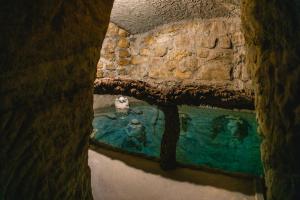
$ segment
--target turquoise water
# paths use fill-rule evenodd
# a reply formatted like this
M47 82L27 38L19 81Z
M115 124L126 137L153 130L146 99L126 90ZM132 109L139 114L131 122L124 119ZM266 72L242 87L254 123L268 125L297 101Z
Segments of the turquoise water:
M250 112L241 112L223 109L209 108L190 106L179 106L179 113L181 124L181 129L180 136L177 147L177 161L184 164L199 166L205 166L229 172L249 174L260 176L263 172L260 157L260 152L259 148L261 140L257 133L257 124L255 118L255 114ZM95 111L95 117L93 122L94 130L92 137L95 140L129 152L141 153L150 156L159 158L160 150L160 144L164 128L164 114L155 106L141 104L132 106L128 113L122 113L116 112L114 108L106 108Z

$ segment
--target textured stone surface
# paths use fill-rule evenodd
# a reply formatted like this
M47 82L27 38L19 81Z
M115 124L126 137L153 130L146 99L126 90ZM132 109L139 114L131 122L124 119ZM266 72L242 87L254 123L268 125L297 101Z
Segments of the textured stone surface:
M92 101L93 85L100 46L104 37L108 23L112 2L104 0L83 0L65 1L59 0L57 1L16 1L2 2L0 13L1 34L0 41L0 125L0 199L92 199L90 183L90 173L87 163L88 139L92 128L91 124L93 117Z
M193 18L209 19L219 17L230 17L239 15L239 6L240 0L115 0L114 6L112 12L111 20L115 23L124 28L132 33L139 33L148 31L152 29L157 26L167 23L179 21L185 19L195 19Z
M258 0L245 0L243 6L243 15L242 13L247 44L247 60L248 66L254 76L254 80L256 95L256 104L257 116L261 133L263 137L261 149L264 166L268 200L296 200L300 199L300 164L299 160L300 150L300 119L299 115L300 101L300 59L299 55L300 49L300 43L299 39L300 35L300 6L299 1L294 0L290 1L278 0L274 1Z
M217 81L222 81L231 82L232 86L239 90L245 90L252 93L251 77L245 67L245 52L243 44L244 39L241 31L240 18L218 18L206 20L191 20L168 24L161 26L142 34L132 34L128 33L127 37L112 36L111 32L116 33L116 25L109 25L114 30L109 30L110 34L106 36L101 54L100 62L104 65L111 63L115 66L122 65L128 73L119 73L115 68L114 75L104 69L104 77L119 77L158 83L167 80L172 80L176 82L182 82L201 81L205 84L212 84ZM120 48L115 45L118 43L127 43ZM118 57L127 58L128 60L119 59ZM125 30L118 28L119 32Z
M223 84L206 86L199 83L185 84L164 82L159 84L151 84L146 82L127 79L113 78L105 78L101 79L97 79L94 83L94 93L99 95L104 94L120 94L133 97L147 102L150 104L162 105L162 106L178 104L179 105L209 105L223 108L252 109L254 108L253 100L253 96L239 91L233 90Z

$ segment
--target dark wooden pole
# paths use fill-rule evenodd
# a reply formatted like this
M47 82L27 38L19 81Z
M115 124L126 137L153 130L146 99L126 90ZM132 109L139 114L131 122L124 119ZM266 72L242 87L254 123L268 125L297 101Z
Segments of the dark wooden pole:
M177 142L179 138L180 130L180 124L178 110L177 105L167 105L165 106L159 106L159 107L163 112L165 116L165 128L161 143L160 161L160 165L163 170L170 170L176 168L176 150Z

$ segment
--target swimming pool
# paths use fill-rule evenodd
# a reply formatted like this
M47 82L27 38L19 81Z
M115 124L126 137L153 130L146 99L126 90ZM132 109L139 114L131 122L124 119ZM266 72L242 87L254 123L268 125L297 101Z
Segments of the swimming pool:
M261 176L263 173L260 155L260 146L261 140L257 132L257 125L254 112L245 112L214 108L190 106L178 106L179 114L181 125L180 137L177 146L176 154L178 162L188 165L199 166L204 166L228 172L248 174L250 175ZM131 106L129 112L116 112L114 107L101 108L96 110L93 123L94 131L91 137L95 141L106 144L124 151L138 153L152 157L159 158L161 138L164 131L164 114L155 106L149 105L145 103L139 103Z

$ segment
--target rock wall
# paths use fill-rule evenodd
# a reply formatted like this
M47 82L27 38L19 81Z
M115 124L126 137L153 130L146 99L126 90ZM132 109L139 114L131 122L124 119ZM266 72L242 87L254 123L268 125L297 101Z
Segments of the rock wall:
M111 16L111 20L120 26L124 28L134 34L148 31L160 25L176 22L183 20L194 19L210 19L218 17L239 17L240 11L240 0L115 0Z
M0 13L0 25L1 29L0 46L0 161L0 199L92 199L90 183L90 173L87 160L88 154L88 141L92 128L93 110L92 106L93 98L93 84L101 44L106 32L113 2L108 0L38 1L11 1L1 4Z
M98 64L97 77L123 78L141 80L152 83L160 83L164 82L175 83L201 83L205 85L213 85L215 84L224 85L235 90L245 90L251 93L252 90L251 79L244 64L245 59L244 38L241 29L239 18L218 18L207 20L190 20L164 25L142 34L131 34L111 22L106 37L104 41L100 59Z
M299 54L300 50L300 43L299 39L300 35L300 2L297 0L286 1L282 0L269 1L265 0L244 0L242 12L242 16L247 44L247 65L252 71L254 78L257 116L263 140L261 149L264 166L268 200L300 200L300 164L299 160L300 150L300 58Z

